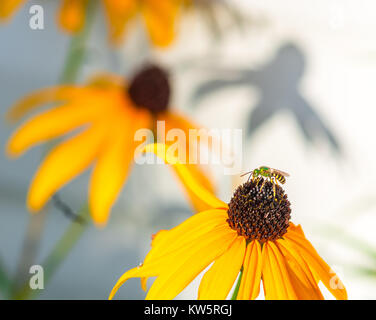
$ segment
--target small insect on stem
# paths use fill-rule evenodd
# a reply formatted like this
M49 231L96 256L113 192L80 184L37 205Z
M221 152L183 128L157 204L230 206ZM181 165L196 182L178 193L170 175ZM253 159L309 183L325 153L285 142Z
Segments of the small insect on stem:
M260 167L253 170L245 173L240 176L242 177L246 175L250 175L249 176L247 181L257 179L257 185L261 176L262 177L266 178L261 186L261 187L259 191L261 192L267 180L268 180L273 184L273 188L274 200L276 197L276 186L279 182L283 185L286 181L285 177L289 177L289 174L280 170L274 169L270 167L264 166L260 166Z
M87 221L80 216L75 213L66 203L62 201L58 194L55 194L52 198L54 204L56 208L62 212L63 212L64 215L76 222L80 224L83 224Z

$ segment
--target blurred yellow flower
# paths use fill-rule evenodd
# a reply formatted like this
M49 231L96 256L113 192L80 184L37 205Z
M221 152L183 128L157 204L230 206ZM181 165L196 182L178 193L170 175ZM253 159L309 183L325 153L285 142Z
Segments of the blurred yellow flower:
M153 237L151 249L142 265L125 272L113 288L109 298L112 299L119 288L130 278L140 277L143 289L146 290L147 277L157 277L147 294L146 299L173 299L197 276L209 266L201 281L198 292L198 299L226 299L242 269L242 276L236 299L255 299L259 293L262 280L265 299L324 299L317 284L320 280L337 299L347 299L346 290L337 276L318 254L304 234L301 227L289 222L291 213L290 204L282 188L277 186L276 201L273 194L273 184L267 181L261 191L260 184L255 181L250 181L238 187L228 205L215 197L190 175L189 170L174 157L167 154L162 145L147 145L144 152L153 152L170 164L174 165L193 192L209 205L211 209L198 213L171 230L162 230Z
M178 15L179 9L183 4L184 0L102 0L108 21L109 35L111 41L115 43L119 42L123 38L127 23L139 13L143 16L147 30L151 40L155 45L163 47L170 45L175 36L175 21ZM85 19L85 10L89 0L62 0L62 4L58 14L58 20L61 27L66 31L70 33L74 33L82 29ZM27 0L0 0L0 19L5 19L10 17Z
M157 66L148 66L136 74L128 86L123 79L114 75L104 75L84 86L64 85L41 90L33 93L20 101L9 111L8 118L13 121L19 120L23 115L39 106L49 103L59 103L59 105L30 119L17 130L8 141L7 152L10 156L18 156L33 146L71 132L79 127L83 129L54 148L45 158L32 181L27 198L27 205L30 211L35 212L40 210L55 192L94 163L89 190L89 207L93 220L99 225L105 224L111 209L126 179L139 142L135 142L135 133L138 129L153 128L153 123L158 120L165 121L166 130L177 128L184 131L188 137L188 130L198 128L183 116L169 110L169 98L170 92L167 74ZM213 191L211 182L197 165L189 165L190 172L209 189ZM196 209L208 207L188 188L188 195ZM189 143L180 139L177 143L185 150L189 150Z

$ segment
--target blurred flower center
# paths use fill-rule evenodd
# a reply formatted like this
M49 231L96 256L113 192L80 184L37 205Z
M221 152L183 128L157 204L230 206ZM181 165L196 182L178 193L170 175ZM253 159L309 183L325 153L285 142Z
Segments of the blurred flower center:
M138 72L134 77L128 89L128 93L134 104L138 107L147 109L154 114L166 111L168 107L170 96L170 86L167 72L161 68L155 65L148 65Z
M290 202L287 200L287 196L279 185L275 185L275 198L274 195L274 184L261 178L254 181L247 182L237 188L229 204L228 215L229 217L227 221L232 229L237 231L239 235L243 236L248 240L252 240L256 239L262 242L269 240L275 240L281 238L287 231L291 214Z

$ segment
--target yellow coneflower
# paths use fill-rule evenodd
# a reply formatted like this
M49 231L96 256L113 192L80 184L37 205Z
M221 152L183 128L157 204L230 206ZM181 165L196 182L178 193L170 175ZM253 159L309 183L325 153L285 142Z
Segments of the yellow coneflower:
M147 145L145 151L155 153L177 169L192 191L209 205L211 209L198 213L171 230L160 231L153 238L151 248L142 265L125 272L117 282L110 295L111 300L120 286L130 278L138 277L142 279L142 287L146 290L147 277L156 277L146 296L147 299L173 299L201 272L211 265L207 272L203 275L198 292L198 299L226 299L240 272L242 273L237 299L255 299L259 293L262 280L265 299L324 299L317 284L320 280L337 299L347 299L347 293L342 283L337 276L318 254L312 245L306 238L300 226L295 226L290 220L290 204L284 191L280 186L276 186L275 198L272 182L267 181L262 188L262 179L248 182L238 187L228 205L220 200L195 181L185 166L172 156L168 155L162 147L157 145Z
M158 0L102 0L108 20L109 30L109 37L113 42L117 42L122 39L124 33L128 22L140 12L143 16L147 30L152 42L158 46L167 46L171 43L175 36L175 22L183 0L166 0L162 1ZM58 16L58 20L61 27L66 31L73 33L79 31L83 27L85 19L85 10L89 0L63 0ZM10 17L26 0L0 0L0 18L6 19Z
M11 156L18 156L33 146L68 133L78 128L84 129L74 136L67 139L54 148L46 157L35 176L28 194L27 205L31 212L39 211L56 191L91 165L94 164L89 191L89 206L94 221L98 224L104 224L107 220L111 209L127 177L138 143L134 138L137 129L152 128L155 121L165 121L166 130L177 128L183 130L188 138L190 129L199 129L185 117L169 109L170 88L167 73L157 66L149 65L138 72L129 84L125 84L122 78L112 75L105 75L84 86L60 86L38 91L24 98L9 111L8 118L14 121L35 108L47 103L61 103L57 107L45 111L29 120L18 129L9 140L6 152ZM212 183L197 165L189 165L190 172L207 187L213 191ZM186 190L195 208L205 208L206 204L189 189ZM189 143L182 139L170 143L181 145L189 154Z

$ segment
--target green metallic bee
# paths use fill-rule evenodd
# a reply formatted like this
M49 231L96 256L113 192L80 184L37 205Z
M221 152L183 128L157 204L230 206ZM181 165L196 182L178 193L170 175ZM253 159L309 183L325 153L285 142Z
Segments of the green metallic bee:
M283 185L286 181L285 177L289 177L289 174L280 170L275 169L265 166L260 166L260 167L246 173L240 176L243 176L250 174L249 175L248 182L251 178L253 182L255 179L259 179L259 177L263 177L267 178L267 179L265 179L260 189L260 191L262 190L267 180L268 179L273 183L273 188L274 196L275 198L276 191L275 184L276 186L278 180Z

